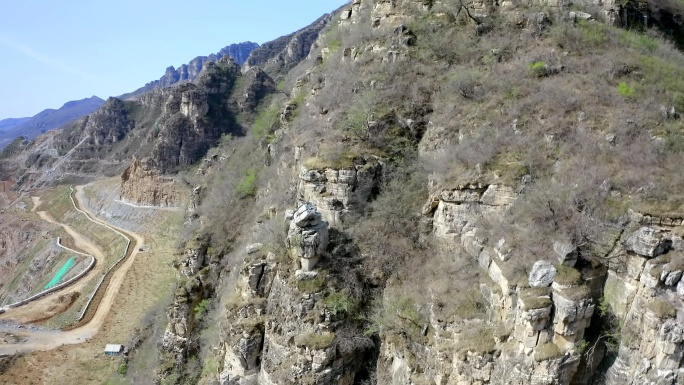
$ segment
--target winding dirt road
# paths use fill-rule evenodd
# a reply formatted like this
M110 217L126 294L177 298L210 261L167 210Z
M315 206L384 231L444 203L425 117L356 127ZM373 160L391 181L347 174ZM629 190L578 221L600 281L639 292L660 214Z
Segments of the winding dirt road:
M119 266L113 273L102 298L93 316L87 323L68 331L49 331L18 329L11 329L12 333L20 337L25 342L13 344L0 344L0 355L6 355L37 350L51 350L66 345L83 343L98 332L109 313L115 298L128 271L134 262L139 249L144 243L143 237L137 234L110 224L99 218L83 205L83 186L77 186L74 198L79 208L85 212L89 220L97 224L112 228L128 236L134 240L131 254ZM15 309L9 309L1 318L21 320L32 314L36 315L36 310L41 311L49 304L53 304L61 296L81 289L92 275L101 273L102 264L98 263L98 267L73 285L49 295L44 298ZM86 237L76 232L67 225L57 223L64 228L74 240L76 246L93 255L99 262L104 260L104 253ZM48 214L39 212L41 218L52 223L56 223Z

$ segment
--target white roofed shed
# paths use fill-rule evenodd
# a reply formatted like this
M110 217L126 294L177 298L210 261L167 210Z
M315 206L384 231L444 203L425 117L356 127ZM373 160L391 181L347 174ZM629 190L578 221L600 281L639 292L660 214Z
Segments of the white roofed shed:
M124 350L124 346L119 344L107 344L105 347L105 352L104 350L105 355L117 355L121 354Z

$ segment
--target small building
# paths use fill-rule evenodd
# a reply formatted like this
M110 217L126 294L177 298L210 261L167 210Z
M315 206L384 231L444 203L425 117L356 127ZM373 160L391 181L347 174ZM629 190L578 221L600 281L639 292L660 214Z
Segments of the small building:
M119 344L107 344L104 351L104 354L108 356L112 356L121 354L124 350L124 346Z

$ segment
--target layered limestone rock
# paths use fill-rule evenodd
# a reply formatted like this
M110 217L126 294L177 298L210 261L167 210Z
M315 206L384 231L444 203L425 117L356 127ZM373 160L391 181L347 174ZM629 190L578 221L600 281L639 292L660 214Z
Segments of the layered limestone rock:
M438 384L570 384L580 367L581 357L576 347L582 340L595 308L588 282L594 280L596 275L591 268L584 274L570 267L557 274L557 266L547 261L539 261L524 274L515 263L517 255L504 239L490 240L485 230L478 227L480 218L486 215L500 215L513 204L517 196L512 188L501 185L470 184L442 191L432 195L423 208L423 214L432 222L432 235L443 242L459 244L465 253L474 259L489 278L482 281L480 288L489 306L487 320L467 320L448 322L436 315L430 316L430 326L424 329L430 342L418 349L399 343L383 344L379 371L388 378L392 384L417 383L421 381L433 381ZM574 266L575 249L565 243L558 242L556 255L550 257ZM580 278L578 282L570 280L567 276Z
M146 206L169 207L177 206L181 205L182 193L176 186L175 179L164 177L147 163L143 160L134 159L130 166L125 170L121 177L120 193L119 200L136 205Z
M681 376L682 353L684 349L681 318L684 305L677 289L680 284L684 262L684 258L681 238L672 234L672 226L647 226L626 231L620 246L613 251L609 273L605 284L604 297L621 324L616 359L608 371L606 384L656 384L675 383Z
M168 323L161 341L162 349L172 354L177 364L182 364L188 357L188 351L196 349L199 342L193 338L198 325L198 313L194 310L198 304L212 294L214 290L214 285L218 280L219 269L217 261L210 258L207 254L208 242L203 239L195 239L186 246L184 258L175 266L183 277L185 283L177 288L172 305L167 310Z
M308 272L313 270L320 258L325 252L328 245L328 223L322 219L321 213L319 213L314 205L310 203L305 203L298 208L294 213L289 227L287 239L287 245L291 256L299 261L299 265L302 271Z
M260 368L263 351L267 298L270 292L275 272L275 267L272 254L265 254L255 251L256 256L246 259L237 277L233 295L227 306L229 312L221 322L220 340L222 341L220 348L223 357L221 370L219 378L222 383L235 384L256 381Z
M232 103L228 103L236 80L240 75L240 68L232 59L223 58L215 63L209 63L204 67L195 84L191 83L183 84L172 89L162 106L162 114L156 123L157 130L150 131L147 139L154 144L150 156L150 162L163 173L174 169L179 166L192 164L201 157L212 144L231 128L227 123L229 116L236 113L237 106L231 110Z
M369 159L367 160L359 160L359 164L345 169L337 169L329 167L323 167L319 169L302 166L299 173L298 196L300 200L313 203L326 221L333 225L339 224L348 212L358 212L378 188L383 170L383 164L377 159Z
M264 343L264 350L259 378L259 384L270 385L310 383L345 385L352 385L360 363L359 357L352 352L343 353L335 344L336 328L341 326L337 315L321 307L322 293L303 294L280 276L276 276L269 296L267 309L269 320L266 324Z
M222 384L263 384L270 385L311 383L349 385L354 384L354 377L361 361L354 351L343 352L336 346L337 328L344 326L344 315L330 309L324 304L325 272L312 271L289 274L282 266L276 255L265 248L254 248L251 243L245 251L245 261L237 274L230 274L225 278L234 288L225 305L225 318L221 319L220 348L221 367L219 379ZM319 217L309 204L298 210L296 223L306 226L312 224L312 218Z
M530 286L535 287L547 287L551 285L556 274L556 270L554 266L550 263L546 261L537 261L533 266L529 278L529 282Z
M450 190L445 190L433 195L423 207L423 215L431 217L433 232L438 238L447 239L460 243L470 250L471 255L478 256L484 247L483 240L477 237L471 236L475 230L474 223L481 216L494 213L501 212L512 205L517 195L511 187L500 185L494 185L470 184L461 188Z
M72 129L62 131L58 135L58 141L66 143L72 147L82 142L80 147L76 149L76 153L71 156L76 159L86 159L92 156L92 151L104 147L110 146L121 141L135 126L135 122L131 117L123 101L111 96L100 108L91 114L84 117L75 122ZM61 153L58 155L63 155L66 153Z

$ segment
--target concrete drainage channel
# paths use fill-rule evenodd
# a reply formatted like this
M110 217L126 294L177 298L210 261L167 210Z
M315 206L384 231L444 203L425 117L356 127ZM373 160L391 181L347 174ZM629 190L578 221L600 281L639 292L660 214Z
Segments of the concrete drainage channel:
M81 209L76 201L73 197L75 191L72 186L70 197L73 205L76 210L86 216L89 220L109 229L126 239L126 246L120 259L105 272L100 279L90 297L86 303L80 315L74 324L63 328L63 330L71 330L87 323L92 319L105 293L113 274L118 266L128 257L132 254L133 250L131 244L133 240L132 237L114 228L109 225L96 220L88 213Z

